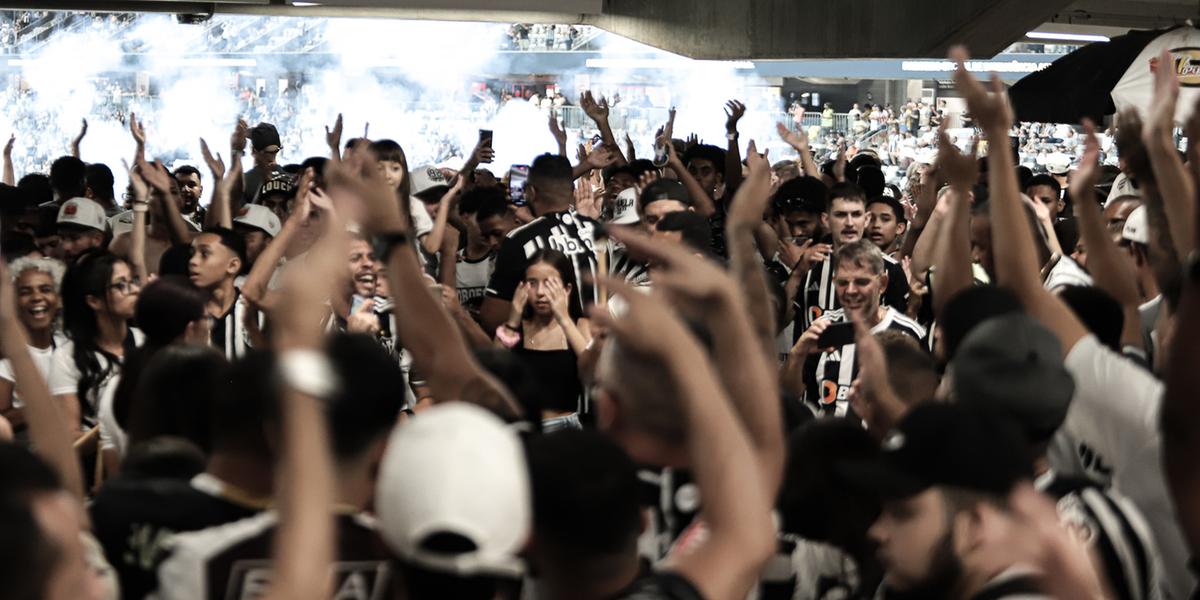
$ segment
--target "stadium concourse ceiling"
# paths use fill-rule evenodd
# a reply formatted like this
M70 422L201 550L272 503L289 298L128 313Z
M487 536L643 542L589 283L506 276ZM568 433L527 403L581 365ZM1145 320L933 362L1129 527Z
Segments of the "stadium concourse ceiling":
M213 14L235 14L467 20L588 24L681 55L702 59L887 58L941 57L952 44L966 43L975 56L991 56L1024 37L1026 32L1062 25L1127 29L1161 27L1198 16L1197 0L797 0L246 0L199 2L188 0L0 0L0 8L68 10L174 12L196 21Z

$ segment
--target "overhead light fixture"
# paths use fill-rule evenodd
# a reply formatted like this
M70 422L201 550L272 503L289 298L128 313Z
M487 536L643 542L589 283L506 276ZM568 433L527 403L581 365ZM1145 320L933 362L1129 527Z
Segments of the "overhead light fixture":
M293 7L306 7L321 6L321 2L303 1L294 1L291 3Z
M1109 37L1103 35L1093 34L1083 34L1060 32L1041 32L1034 31L1026 33L1026 37L1034 39L1064 41L1089 42L1106 42L1111 41Z

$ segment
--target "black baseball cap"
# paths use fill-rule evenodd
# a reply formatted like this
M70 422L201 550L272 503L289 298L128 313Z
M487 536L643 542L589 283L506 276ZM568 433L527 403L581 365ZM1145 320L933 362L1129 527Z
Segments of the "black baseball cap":
M805 175L788 180L781 185L771 200L777 212L782 213L794 211L802 211L814 214L820 214L828 211L829 189L819 178Z
M263 183L259 193L259 197L264 197L271 194L281 194L289 197L293 195L295 191L295 183L293 177L285 173L281 172L274 175L269 179Z
M661 200L673 200L681 202L688 206L692 206L692 200L685 186L676 180L659 179L646 186L643 190L639 199L639 209L650 203Z
M273 146L276 151L280 149L281 145L281 139L275 125L263 122L250 129L249 136L253 149L257 151L268 150Z
M907 498L935 486L950 486L999 495L1007 495L1018 481L1032 478L1032 463L1027 444L1019 426L1005 415L962 405L930 401L914 407L882 445L879 458L844 462L837 465L837 471L852 485L877 494L884 499Z

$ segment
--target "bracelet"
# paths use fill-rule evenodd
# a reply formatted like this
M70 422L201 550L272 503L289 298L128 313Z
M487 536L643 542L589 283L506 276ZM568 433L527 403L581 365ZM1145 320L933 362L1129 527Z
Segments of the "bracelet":
M148 212L149 208L149 203L144 201L140 202L136 201L132 203L132 212L137 213L144 213Z
M521 334L508 326L506 323L496 328L495 336L497 340L507 348L513 348L521 341Z
M315 350L288 350L279 355L277 368L283 384L301 393L317 398L329 398L339 387L336 375L325 355Z

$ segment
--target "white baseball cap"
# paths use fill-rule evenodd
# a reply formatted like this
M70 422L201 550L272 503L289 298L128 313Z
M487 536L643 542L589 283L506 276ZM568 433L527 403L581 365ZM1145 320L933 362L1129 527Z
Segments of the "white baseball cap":
M1070 169L1072 162L1071 157L1062 153L1053 153L1046 158L1045 165L1049 173L1056 175L1062 175L1067 173Z
M393 432L381 464L375 500L382 536L389 546L404 559L433 570L458 575L484 574L517 577L524 573L518 556L531 532L531 491L524 449L516 433L490 412L470 404L455 402L432 407L397 427ZM443 534L467 540L474 548L460 553L427 547Z
M102 232L106 231L108 224L108 219L101 205L90 199L82 197L77 197L69 200L63 204L58 213L57 224L62 225L71 225L98 230Z
M256 228L263 231L272 238L277 236L281 229L281 224L277 215L264 205L256 204L245 204L239 209L237 216L233 219L233 223Z
M449 182L437 165L430 164L419 167L415 169L410 173L411 181L411 194L417 195L434 190L440 187L443 194L449 187Z
M1122 238L1129 241L1142 244L1149 244L1149 234L1146 210L1145 206L1140 206L1131 212L1127 218L1122 231Z
M620 192L614 200L612 210L611 218L607 222L614 225L630 225L640 222L640 217L637 211L637 207L638 191L636 187L630 187Z

